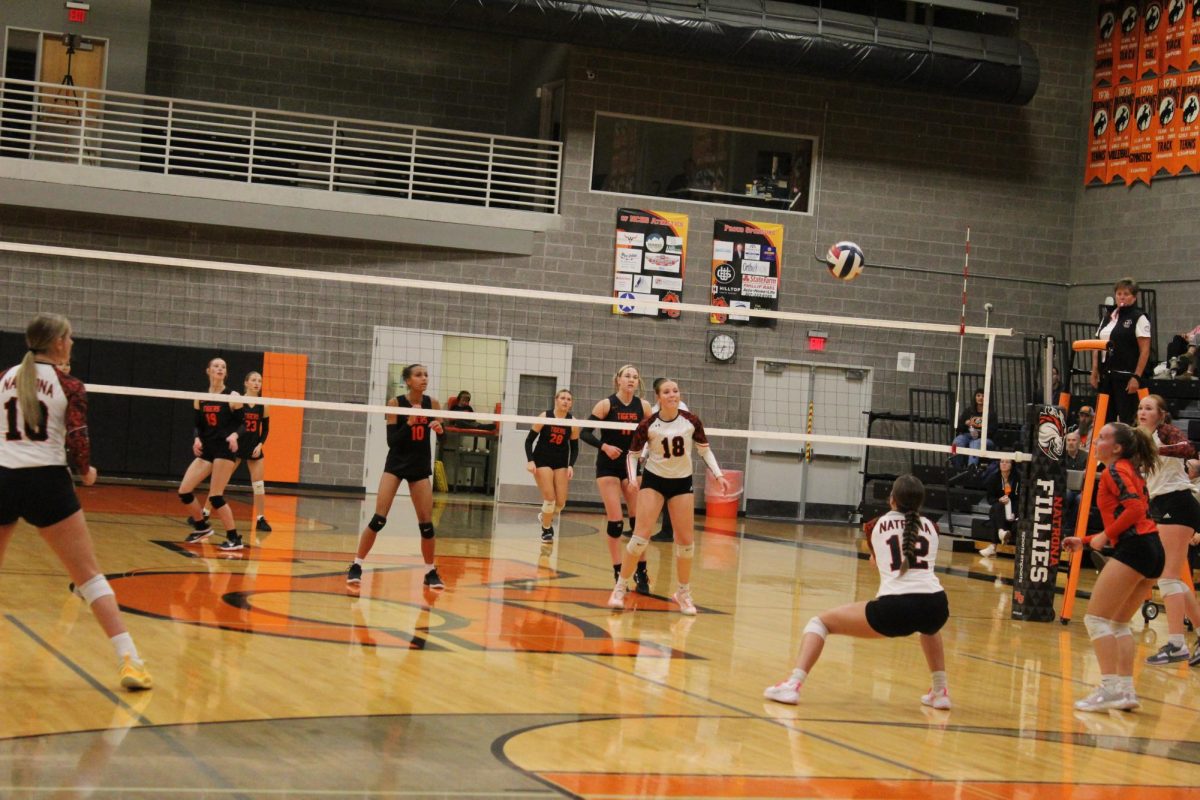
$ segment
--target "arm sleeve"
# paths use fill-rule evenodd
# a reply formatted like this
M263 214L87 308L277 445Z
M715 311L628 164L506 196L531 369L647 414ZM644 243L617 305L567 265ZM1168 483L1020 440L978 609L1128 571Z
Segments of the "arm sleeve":
M596 433L596 429L586 427L582 427L580 433L580 439L596 449L600 448L602 444ZM588 421L599 421L599 418L592 414L588 416Z
M398 421L385 427L387 427L386 435L389 448L395 447L400 443L403 431L402 430L404 426Z
M260 419L260 444L265 444L269 434L270 418L264 415Z
M708 468L716 478L721 478L723 475L716 458L712 451L710 446L706 444L699 444L697 449Z
M90 439L88 434L86 393L83 382L60 373L59 377L68 401L65 420L66 442L69 462L78 474L86 474L90 467Z
M194 410L194 427L193 434L194 438L200 438L201 432L205 427L205 422L204 415L200 408L196 407Z
M700 419L689 412L680 412L688 414L687 418L692 424L694 429L692 434L692 438L697 450L707 466L714 476L719 478L723 475L716 458L709 445L706 432Z
M527 459L527 461L532 461L534 458L534 445L539 433L531 428L525 440L524 446Z
M569 440L569 466L573 467L575 465L579 452L579 442L577 438L573 438Z
M1166 424L1159 427L1157 432L1159 440L1158 455L1163 456L1187 459L1196 456L1196 450L1180 429L1173 425Z

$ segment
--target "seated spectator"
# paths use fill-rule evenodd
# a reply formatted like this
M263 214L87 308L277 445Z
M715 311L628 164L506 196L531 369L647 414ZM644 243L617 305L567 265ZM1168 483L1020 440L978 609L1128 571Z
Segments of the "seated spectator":
M1095 418L1094 409L1089 405L1083 405L1078 411L1076 424L1069 428L1067 432L1075 432L1079 434L1081 450L1086 454L1090 451L1093 430L1094 416Z
M455 399L450 405L450 410L465 412L474 412L475 410L471 405L471 395L469 391L464 390L459 392ZM488 430L495 428L496 423L492 422L483 422L472 420L455 419L449 421L452 427Z
M1051 404L1056 404L1060 395L1064 390L1063 384L1060 371L1057 366L1052 366Z
M981 556L988 557L995 555L997 544L1006 544L1011 538L1018 519L1019 492L1020 482L1019 471L1015 469L1011 459L1001 459L997 470L989 475L985 483L985 491L991 506L989 514L993 535L992 543L979 552Z
M1081 441L1078 431L1071 431L1066 434L1063 461L1065 469L1070 470L1082 471L1086 470L1088 453L1081 448ZM1064 495L1063 512L1063 535L1072 535L1075 529L1081 493L1067 488Z
M1193 329L1187 330L1175 335L1167 347L1167 360L1165 365L1160 365L1155 371L1155 377L1172 378L1195 379L1197 375L1197 351L1200 344L1200 325Z
M983 412L984 390L980 388L975 390L974 401L969 408L960 415L956 429L956 436L952 444L959 448L982 449L984 444L981 438L983 422ZM950 458L951 466L960 470L977 465L980 460L978 456L955 455ZM994 431L999 423L993 408L988 415L988 426L990 431ZM986 443L987 450L994 448L994 441L989 437Z

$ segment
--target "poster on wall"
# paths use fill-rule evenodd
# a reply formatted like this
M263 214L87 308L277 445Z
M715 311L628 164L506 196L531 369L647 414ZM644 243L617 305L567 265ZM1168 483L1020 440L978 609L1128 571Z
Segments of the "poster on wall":
M1139 181L1147 184L1151 182L1154 167L1155 127L1157 120L1158 80L1152 79L1137 82L1134 88L1133 115L1129 147L1128 166L1125 176L1126 185Z
M687 215L649 210L621 208L617 210L615 244L615 264L613 295L616 301L612 309L614 314L636 314L668 319L679 319L680 311L648 307L637 302L643 300L673 302L682 302L688 220Z
M748 316L738 313L738 309L778 310L783 237L783 225L740 220L714 220L711 287L712 305L729 306L730 315L712 314L709 321L715 324L730 323L769 328L774 328L777 320Z
M1088 159L1085 175L1085 185L1102 185L1108 182L1107 165L1108 151L1112 126L1111 122L1113 102L1113 90L1108 87L1097 87L1093 89L1092 112L1092 122L1089 134Z
M1116 29L1117 9L1116 2L1105 2L1100 5L1097 16L1093 87L1107 87L1113 85L1114 49L1114 34Z

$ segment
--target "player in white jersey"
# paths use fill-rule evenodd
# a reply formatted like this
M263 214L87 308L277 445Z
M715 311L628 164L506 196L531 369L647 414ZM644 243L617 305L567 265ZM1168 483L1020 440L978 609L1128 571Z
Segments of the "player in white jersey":
M821 654L828 634L833 633L861 638L904 637L919 632L921 646L932 675L932 687L921 699L922 704L938 709L950 709L943 644L940 633L949 616L947 596L934 572L938 546L938 534L935 524L919 514L926 491L918 478L906 473L895 480L890 495L891 511L877 519L868 531L872 560L879 570L881 582L875 599L847 604L813 617L804 629L797 665L789 677L763 691L766 699L797 705L802 684Z
M4 429L0 439L0 562L20 518L35 526L69 572L74 592L87 601L118 655L120 684L130 690L151 689L152 681L123 622L113 592L98 565L86 523L67 468L68 459L87 487L95 483L98 471L90 464L90 445L87 430L87 402L83 383L55 366L69 362L73 342L69 323L62 315L40 314L26 328L27 353L20 364L7 370L0 379L0 423Z
M690 595L690 577L694 552L693 527L692 448L696 448L724 491L728 491L728 485L710 448L701 421L693 413L681 410L680 386L673 380L666 380L659 385L655 395L660 410L641 421L634 434L627 457L627 473L633 483L637 484L637 464L643 458L647 459L637 498L637 525L623 557L621 568L608 604L612 608L623 608L627 582L648 545L652 526L665 505L674 525L676 566L679 588L672 596L684 615L696 615L696 607Z

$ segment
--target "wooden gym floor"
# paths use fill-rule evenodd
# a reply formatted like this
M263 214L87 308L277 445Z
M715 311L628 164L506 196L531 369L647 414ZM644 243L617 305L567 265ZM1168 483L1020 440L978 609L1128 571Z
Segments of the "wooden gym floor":
M157 687L132 695L118 689L112 651L83 604L67 592L65 572L30 528L19 529L0 571L0 797L243 798L272 797L738 798L755 797L1153 800L1197 796L1200 770L1200 668L1138 666L1136 681L1144 706L1138 713L1077 714L1071 704L1099 679L1083 627L1084 599L1069 627L1009 620L1011 562L943 551L938 564L953 610L945 635L954 710L937 712L919 705L929 679L916 641L831 639L796 708L762 700L762 689L789 673L804 622L826 607L872 596L878 581L849 528L739 521L734 535L710 527L699 534L693 587L701 615L684 619L665 598L674 589L669 545L651 545L652 597L636 598L637 610L614 613L604 607L612 581L599 514L567 513L554 548L542 550L533 508L452 499L438 500L439 566L449 588L437 597L424 593L412 506L400 497L367 567L359 597L347 593L343 575L366 512L361 500L269 496L267 516L276 530L239 558L224 558L215 545L183 546L186 530L173 491L109 486L80 490L100 556ZM1161 616L1139 638L1139 662L1166 638ZM250 518L246 504L233 503L240 521Z

